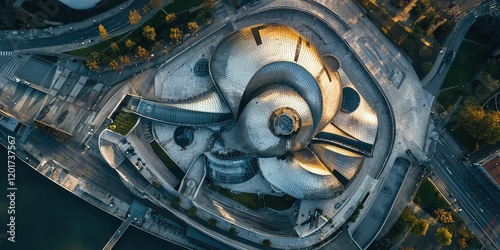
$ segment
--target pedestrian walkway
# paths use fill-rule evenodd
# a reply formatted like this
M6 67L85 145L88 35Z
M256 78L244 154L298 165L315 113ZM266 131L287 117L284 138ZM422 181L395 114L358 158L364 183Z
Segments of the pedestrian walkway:
M103 250L111 250L121 237L124 233L131 223L136 222L139 224L143 222L144 218L144 214L145 215L147 211L147 207L135 200L130 204L129 211L128 210L129 215L127 219L123 222L104 247Z

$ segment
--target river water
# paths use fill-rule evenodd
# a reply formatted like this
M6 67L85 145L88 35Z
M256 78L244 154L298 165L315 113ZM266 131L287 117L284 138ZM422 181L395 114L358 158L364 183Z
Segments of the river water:
M10 214L8 214L9 200L8 193L7 150L0 145L0 250L25 250L29 249L48 250L101 250L122 222L120 220L104 212L60 187L21 161L16 161L15 184L17 188L15 195L15 244L6 239ZM165 249L169 250L184 249L146 233L131 226L113 248L117 250L148 250Z

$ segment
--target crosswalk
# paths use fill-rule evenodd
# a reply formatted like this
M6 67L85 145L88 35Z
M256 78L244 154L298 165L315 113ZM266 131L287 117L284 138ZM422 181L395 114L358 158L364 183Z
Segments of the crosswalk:
M0 56L9 56L13 54L13 51L0 51Z
M17 70L30 58L26 56L17 55L15 56L11 56L11 57L3 66L0 71L3 76L11 80Z

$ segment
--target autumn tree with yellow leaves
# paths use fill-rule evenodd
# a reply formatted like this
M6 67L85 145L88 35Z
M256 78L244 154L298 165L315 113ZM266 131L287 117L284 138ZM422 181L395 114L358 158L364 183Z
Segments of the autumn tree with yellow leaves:
M177 18L176 14L174 13L170 13L166 14L165 21L168 23L166 24L170 24L174 22Z
M111 50L115 53L119 53L120 51L120 49L116 42L112 42L110 46Z
M135 9L133 10L131 10L129 14L129 20L130 24L134 25L138 23L139 23L139 22L142 17L139 12Z
M143 28L143 33L142 33L145 38L150 41L154 41L156 39L156 35L155 28L148 25L144 27Z
M475 139L484 141L486 143L491 144L495 143L500 140L500 111L486 111L480 106L475 104L470 100L466 100L462 109L459 113L461 124L464 129Z
M149 55L149 51L144 48L140 46L138 46L137 51L135 57L135 58L139 58L148 59L150 54Z
M117 71L122 69L121 68L121 67L119 63L114 59L112 59L109 64L109 65L112 69Z
M179 43L182 37L182 33L180 29L178 28L171 28L170 30L170 34L169 36L171 40L175 43Z
M108 39L108 34L105 28L102 24L100 24L98 30L99 28L99 34L103 40L107 41Z
M130 63L130 60L128 56L126 55L121 55L123 56L119 56L119 60L121 63L121 64L126 66L127 65Z
M189 33L193 33L193 34L197 32L198 32L199 28L198 24L195 22L189 22L187 25L187 29L191 32Z
M125 45L128 50L134 49L132 48L134 47L136 43L132 40L131 39L127 39L125 42Z

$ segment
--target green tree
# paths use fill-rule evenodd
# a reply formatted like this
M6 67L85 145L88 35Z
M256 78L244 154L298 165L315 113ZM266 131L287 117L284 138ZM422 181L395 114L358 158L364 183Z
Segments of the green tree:
M215 218L211 217L210 219L209 217L208 223L212 226L216 226L217 222L217 220Z
M136 43L132 40L131 39L127 39L125 42L125 45L128 50L134 49L132 48L134 47Z
M229 234L231 235L235 235L237 232L235 228L233 227L231 227L228 231Z
M428 57L432 55L432 49L426 45L423 45L420 49L419 53L420 57Z
M139 22L142 17L139 12L135 9L134 9L130 11L129 16L129 20L130 24L134 25L138 23L139 23Z
M411 229L411 232L416 236L425 236L426 233L428 229L429 225L428 221L424 219L419 219Z
M265 239L262 241L262 245L264 248L268 248L272 246L270 245L272 245L270 240L269 239Z
M452 240L452 235L446 227L441 227L436 230L436 232L435 237L437 242L441 245L443 246L447 246L451 244Z
M417 224L418 222L418 220L412 212L408 209L404 209L402 214L401 217L405 222L405 230L413 228L413 226Z
M171 202L171 205L174 206L179 206L181 202L181 199L180 198L176 196L176 197L173 198Z
M105 28L102 24L100 24L98 30L99 28L99 34L104 41L107 41L108 39L108 34Z
M150 41L154 41L156 37L155 28L148 25L144 27L143 28L143 33L142 33L145 38Z
M191 207L188 211L188 216L193 217L195 217L197 214L197 208L195 207Z
M120 51L120 49L116 42L112 42L110 46L111 50L115 53L119 53Z
M431 62L424 62L421 64L421 68L424 73L427 74L430 72L433 66L433 63Z
M171 40L175 43L179 43L182 37L182 33L180 29L178 28L171 28L170 30L170 34L169 36Z
M167 24L170 24L174 22L177 18L177 17L175 13L167 13L165 18L165 22L166 20Z
M188 22L187 27L187 29L191 32L189 33L193 33L193 34L197 32L198 32L199 28L199 27L197 23L193 21L194 22Z

